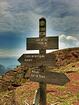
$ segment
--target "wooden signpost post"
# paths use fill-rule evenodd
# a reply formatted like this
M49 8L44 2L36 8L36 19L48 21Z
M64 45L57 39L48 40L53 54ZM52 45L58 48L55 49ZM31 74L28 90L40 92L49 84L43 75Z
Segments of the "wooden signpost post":
M37 97L35 98L38 98L37 96L39 96L39 103L41 105L46 105L46 86L47 82L49 84L63 85L69 81L68 77L64 74L62 73L50 72L45 68L49 66L54 66L55 64L55 55L52 54L48 55L50 54L46 54L46 49L58 49L58 38L57 36L53 37L46 37L46 20L45 18L41 18L39 21L39 38L27 38L27 50L39 50L39 54L23 54L18 60L21 64L25 64L28 67L33 67L33 68L29 77L30 80L35 82L39 82L39 92L36 92L39 94L35 96ZM38 99L35 99L35 101L36 103L32 105L37 105L38 101ZM36 66L37 68L37 69L35 68Z

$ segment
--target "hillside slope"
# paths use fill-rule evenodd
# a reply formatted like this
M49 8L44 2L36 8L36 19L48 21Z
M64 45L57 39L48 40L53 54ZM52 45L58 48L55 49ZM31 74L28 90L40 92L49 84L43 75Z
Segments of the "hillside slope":
M55 105L79 105L79 48L69 48L71 49L67 49L59 50L51 53L56 55L56 66L54 67L49 67L48 70L59 72L63 72L67 75L70 80L70 82L66 84L67 85L60 87L62 86L48 85L47 86L47 101L48 105L54 104ZM27 75L27 71L31 70L25 66L20 66L13 70L9 71L5 73L6 74L1 77L3 78L0 78L0 105L27 105L28 102L30 104L28 105L32 105L35 92L36 88L37 90L39 86L38 83L35 83L25 78L25 72Z

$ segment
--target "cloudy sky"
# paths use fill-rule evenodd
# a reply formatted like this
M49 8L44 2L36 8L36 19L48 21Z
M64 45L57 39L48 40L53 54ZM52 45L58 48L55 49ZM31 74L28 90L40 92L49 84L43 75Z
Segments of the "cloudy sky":
M79 0L0 0L0 56L1 58L12 57L18 58L20 55L26 52L26 38L29 37L36 36L34 37L39 36L39 31L38 26L40 16L41 17L45 17L47 21L47 36L59 36L60 41L59 44L59 48L77 47L79 47Z

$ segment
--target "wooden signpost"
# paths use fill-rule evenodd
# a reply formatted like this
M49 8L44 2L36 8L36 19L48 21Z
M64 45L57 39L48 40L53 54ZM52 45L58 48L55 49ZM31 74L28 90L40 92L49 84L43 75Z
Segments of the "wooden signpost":
M53 37L46 37L46 20L45 18L41 18L39 21L39 38L27 38L27 50L39 50L39 54L23 54L18 60L22 65L24 64L28 67L33 67L33 68L29 76L29 78L30 80L35 82L39 82L39 91L38 93L37 91L38 95L36 95L35 101L36 103L32 105L37 105L38 103L41 105L46 105L46 84L49 83L47 84L52 84L61 85L61 86L67 83L68 81L69 83L69 81L68 77L64 74L63 73L49 72L46 68L46 67L51 66L55 66L56 58L55 60L55 55L52 54L48 55L50 54L46 54L46 49L58 49L58 38L57 36ZM38 98L39 96L39 102L38 101L37 97Z

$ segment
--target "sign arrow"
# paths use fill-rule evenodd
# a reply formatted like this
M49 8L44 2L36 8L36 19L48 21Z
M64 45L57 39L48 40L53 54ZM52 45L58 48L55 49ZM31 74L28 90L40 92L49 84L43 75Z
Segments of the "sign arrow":
M43 72L38 71L40 70L36 71L32 70L29 76L29 79L32 81L36 82L40 82L50 84L58 85L62 86L66 84L66 83L70 81L68 77L63 73L53 72L49 71Z
M33 67L37 66L35 67L43 65L46 66L52 66L56 64L56 58L54 54L44 54L46 55L40 54L24 54L17 60L22 64L24 64L29 67Z

